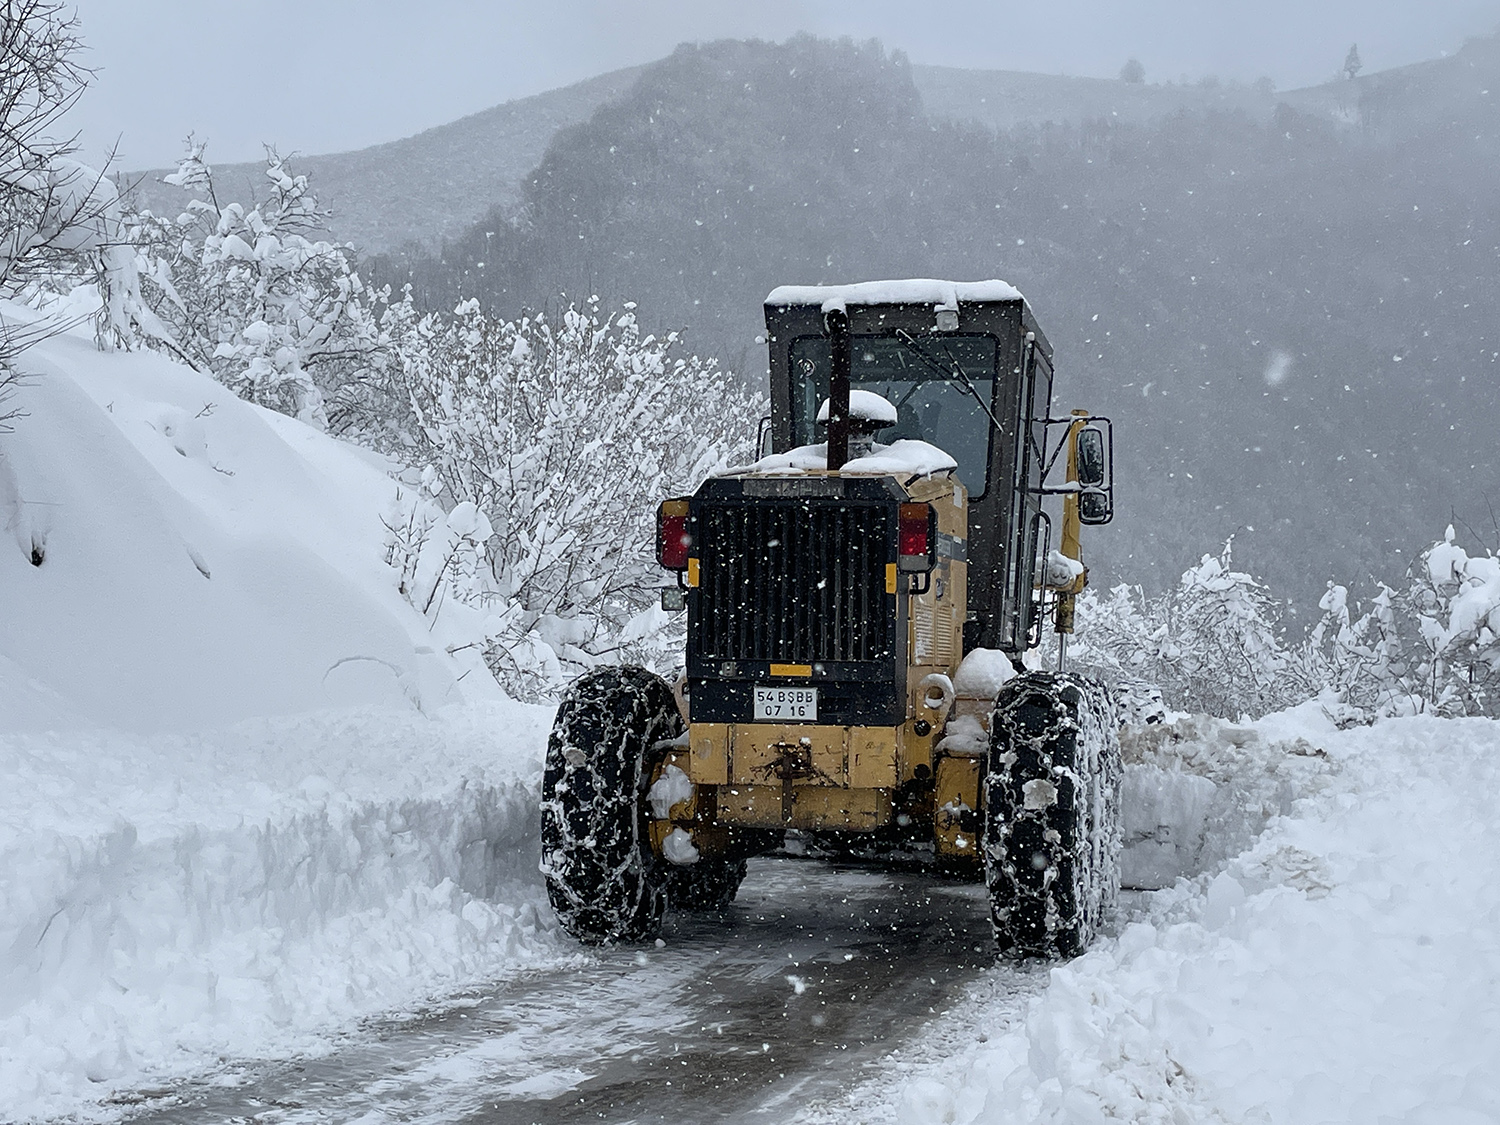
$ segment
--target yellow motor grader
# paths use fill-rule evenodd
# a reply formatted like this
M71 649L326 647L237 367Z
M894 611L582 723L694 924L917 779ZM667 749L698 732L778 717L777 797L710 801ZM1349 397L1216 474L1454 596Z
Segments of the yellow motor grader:
M1006 283L913 280L775 289L764 302L773 404L757 462L706 480L693 496L665 500L658 514L657 557L677 582L663 591L663 605L687 610L685 674L679 691L641 667L598 668L565 692L548 746L542 796L542 865L550 900L565 930L588 944L650 938L668 909L721 910L734 898L750 856L780 847L790 829L837 852L899 850L986 880L997 945L1011 955L1071 955L1086 947L1117 892L1119 761L1113 708L1102 684L1061 670L1074 599L1084 585L1078 528L1113 518L1110 421L1078 411L1053 417L1053 353L1022 295ZM1059 635L1059 670L1033 670L1023 663L1050 615Z

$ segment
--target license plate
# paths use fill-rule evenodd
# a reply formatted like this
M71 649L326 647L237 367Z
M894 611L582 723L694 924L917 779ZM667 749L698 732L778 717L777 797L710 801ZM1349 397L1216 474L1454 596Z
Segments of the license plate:
M753 717L754 721L808 721L817 719L817 689L800 687L770 687L754 686Z

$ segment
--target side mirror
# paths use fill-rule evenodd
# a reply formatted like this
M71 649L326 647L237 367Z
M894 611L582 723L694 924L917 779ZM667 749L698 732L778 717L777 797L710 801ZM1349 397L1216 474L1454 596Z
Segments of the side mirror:
M1078 508L1080 522L1085 525L1102 525L1111 522L1113 515L1112 462L1112 428L1107 419L1097 419L1103 425L1091 423L1076 433L1076 467L1079 487Z
M1103 488L1106 482L1106 447L1104 431L1096 427L1090 426L1078 431L1076 459L1078 481L1085 488Z
M1111 522L1113 514L1111 498L1108 493L1102 491L1082 492L1078 498L1080 523L1087 525L1102 525Z
M758 429L756 445L756 459L762 459L771 455L773 450L772 420L770 416L763 416L760 421Z

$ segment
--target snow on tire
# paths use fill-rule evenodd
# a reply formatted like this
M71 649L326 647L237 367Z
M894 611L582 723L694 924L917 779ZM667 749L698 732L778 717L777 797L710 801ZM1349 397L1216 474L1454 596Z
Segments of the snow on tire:
M546 753L541 810L542 871L550 901L565 932L588 945L641 940L657 933L665 906L669 876L649 845L645 791L650 776L649 755L658 743L680 735L684 724L670 687L657 675L639 667L608 667L588 672L569 687L559 706Z
M1074 956L1087 948L1118 896L1121 837L1119 806L1121 771L1118 734L1111 697L1099 681L1063 673L1034 672L1018 677L1002 686L992 715L990 762L985 784L984 864L995 937L1002 951L1016 956Z

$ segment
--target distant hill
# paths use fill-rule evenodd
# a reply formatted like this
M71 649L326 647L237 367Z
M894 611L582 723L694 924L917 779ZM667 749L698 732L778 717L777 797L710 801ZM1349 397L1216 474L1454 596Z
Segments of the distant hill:
M1095 537L1098 581L1162 581L1233 533L1238 557L1307 609L1328 577L1350 582L1399 574L1411 552L1455 515L1494 540L1489 501L1500 496L1490 430L1499 412L1500 202L1491 189L1500 140L1500 39L1478 40L1451 58L1277 99L1271 108L1185 108L1142 122L1109 115L1043 129L1024 123L1003 131L933 114L905 60L866 49L802 39L783 44L717 43L681 48L585 121L560 131L522 188L518 210L492 213L437 256L388 257L369 265L381 281L408 282L435 308L472 295L502 313L557 304L560 294L634 300L653 327L686 328L686 343L755 379L763 377L759 301L774 284L897 276L1004 277L1028 292L1056 348L1064 401L1110 413L1118 421L1121 491L1119 524Z
M364 253L382 253L413 243L433 248L460 233L493 208L509 209L517 203L521 179L534 168L559 129L584 121L603 104L624 94L646 68L638 67L617 71L556 90L505 103L411 137L351 152L297 157L293 167L309 174L323 206L332 212L331 226L340 239L354 242ZM1246 87L1147 85L1112 80L914 65L910 75L926 111L935 117L1005 128L1027 123L1073 125L1094 117L1142 124L1183 109L1233 108L1269 114L1275 99ZM144 206L166 213L181 206L181 192L159 181L169 168L125 174ZM258 163L214 164L216 176L230 198L242 199L264 193L263 166Z
M628 68L486 110L407 138L351 152L298 157L292 166L309 174L321 205L332 213L330 224L340 240L350 241L369 253L413 243L434 246L460 234L493 207L513 203L522 177L538 163L557 130L587 119L602 103L623 93L637 78L642 68ZM265 195L263 163L214 164L211 146L206 156L227 199L243 199ZM160 181L169 168L126 174L121 180L134 184L141 204L161 213L175 214L185 198L180 191Z
M1102 79L913 64L912 79L930 116L959 121L976 121L1001 130L1027 124L1077 125L1089 119L1110 119L1129 124L1147 124L1178 111L1237 110L1268 115L1278 100L1268 88L1222 85L1212 80L1192 85L1129 83L1116 79Z

